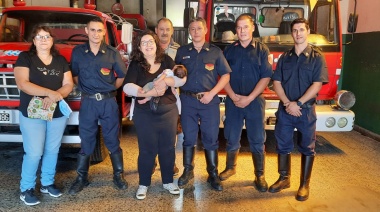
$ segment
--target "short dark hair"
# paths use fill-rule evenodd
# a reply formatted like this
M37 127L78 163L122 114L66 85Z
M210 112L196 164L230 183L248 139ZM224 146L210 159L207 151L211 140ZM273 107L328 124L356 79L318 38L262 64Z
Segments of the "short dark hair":
M304 23L307 30L311 29L310 28L308 20L307 20L304 18L298 18L294 20L291 22L291 30L293 30L293 27L295 24Z
M206 28L207 30L207 24L205 20L206 19L204 19L200 17L197 17L195 18L191 20L190 19L189 25L190 27L191 23L196 22L201 22L205 29Z
M173 28L173 24L171 20L165 17L160 18L157 22L156 27L157 29L157 27L161 21L165 21L169 22L172 28Z
M241 14L237 19L236 18L235 25L237 25L237 22L241 20L247 19L252 25L254 25L254 21L251 15L246 13L245 14Z
M88 26L90 22L96 22L104 24L103 23L103 22L101 18L97 17L96 17L92 19L91 19L87 22L87 26Z

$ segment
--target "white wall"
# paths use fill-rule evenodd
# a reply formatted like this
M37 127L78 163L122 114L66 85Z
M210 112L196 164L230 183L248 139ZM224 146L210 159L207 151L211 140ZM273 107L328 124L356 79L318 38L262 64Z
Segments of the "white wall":
M378 23L380 19L380 0L357 0L356 13L358 16L358 21L356 33L372 32L376 31L380 31L380 24ZM341 0L342 25L343 33L346 34L347 32L346 28L347 24L348 17L350 13L354 13L355 0ZM345 12L342 8L346 9Z
M185 5L185 0L167 0L166 3L167 4L166 11L166 17L170 19L175 27L183 27L183 16Z

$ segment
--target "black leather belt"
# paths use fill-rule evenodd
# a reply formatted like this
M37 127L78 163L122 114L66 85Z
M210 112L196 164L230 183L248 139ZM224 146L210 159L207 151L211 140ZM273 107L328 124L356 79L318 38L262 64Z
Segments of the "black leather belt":
M181 90L180 89L180 94L182 94L186 95L191 96L199 100L205 95L202 93L196 93L191 91Z
M115 97L117 93L116 91L113 92L103 93L89 94L82 92L81 95L83 97L96 99L98 101Z

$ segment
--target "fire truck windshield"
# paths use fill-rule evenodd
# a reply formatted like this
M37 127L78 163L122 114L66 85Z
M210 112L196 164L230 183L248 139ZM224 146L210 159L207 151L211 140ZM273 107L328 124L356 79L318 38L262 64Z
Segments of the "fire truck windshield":
M87 22L95 17L91 15L86 14L63 12L59 12L49 13L48 11L45 13L37 13L32 10L22 10L18 11L10 11L2 15L0 30L0 42L24 42L31 41L30 35L32 30L34 26L39 25L49 26L52 30L56 37L55 38L56 41L72 41L83 42L88 40L85 32L84 28ZM78 36L71 37L76 34Z
M252 35L269 46L273 45L276 47L283 45L293 45L293 40L290 35L290 24L294 19L302 17L309 20L310 30L309 42L314 45L325 49L323 51L339 51L339 31L337 19L337 14L338 10L332 0L320 0L314 5L310 5L310 1L306 0L270 1L248 0L224 0L220 1L214 1L213 8L213 12L210 30L210 41L218 43L230 43L237 39L235 27L235 21L240 15L245 14L250 15L253 19L255 23L255 33Z

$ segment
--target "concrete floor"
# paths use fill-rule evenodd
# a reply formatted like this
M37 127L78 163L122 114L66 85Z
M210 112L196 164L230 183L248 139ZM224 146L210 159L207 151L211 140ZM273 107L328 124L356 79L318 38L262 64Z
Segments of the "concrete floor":
M380 211L380 184L378 180L380 176L380 165L379 161L380 147L380 142L374 140L364 136L355 131L342 133L318 133L317 153L310 185L311 189L309 201L301 202L294 200L299 185L300 163L300 155L295 150L292 159L292 168L291 187L276 194L258 192L253 186L254 175L252 161L247 142L243 137L241 153L238 159L237 174L223 183L224 191L220 192L211 190L206 182L207 176L203 149L197 146L195 166L195 178L192 185L182 189L180 195L172 195L162 188L161 178L159 169L152 179L152 185L149 189L145 200L136 200L135 195L138 185L137 160L138 149L134 126L128 121L123 127L122 146L124 152L125 172L129 187L126 191L119 191L114 188L112 181L112 168L109 158L102 162L90 167L90 178L91 184L76 196L72 196L67 193L69 187L76 176L76 162L72 154L68 154L66 149L63 149L57 168L56 183L65 193L61 198L55 198L37 193L42 203L36 206L26 206L19 198L19 184L22 159L22 144L10 143L0 143L0 211L146 211L333 211ZM277 166L277 156L275 152L275 143L272 132L268 132L266 176L268 184L274 183L278 179ZM221 130L220 138L221 142L219 162L219 171L224 170L225 160L225 149L223 135ZM180 142L177 148L177 163L182 173L182 148ZM37 181L37 190L41 186Z

